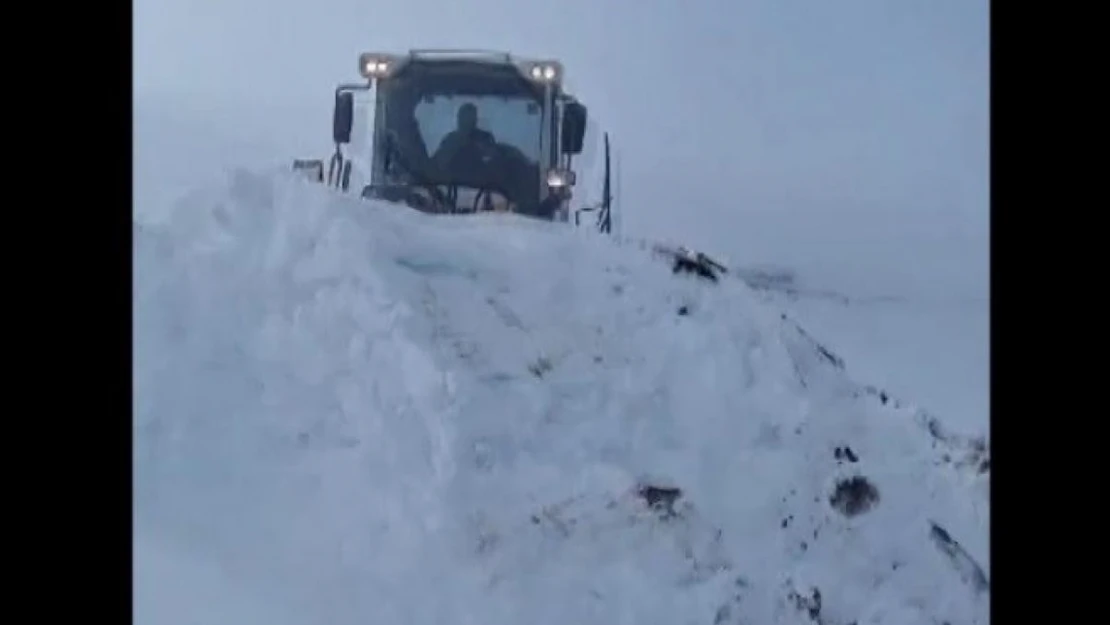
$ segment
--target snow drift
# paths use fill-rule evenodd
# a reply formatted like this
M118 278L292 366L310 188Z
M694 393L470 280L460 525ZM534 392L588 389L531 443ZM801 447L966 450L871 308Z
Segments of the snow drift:
M852 380L835 354L736 280L714 285L674 274L647 251L541 223L503 216L443 218L344 197L279 173L263 175L240 171L222 188L195 193L159 225L135 223L135 502L137 523L158 530L157 563L178 550L248 587L253 602L298 623L653 624L989 623L989 456L984 444L949 435L925 412ZM170 606L164 619L147 598L143 623L173 622ZM223 618L244 622L242 606L231 606Z

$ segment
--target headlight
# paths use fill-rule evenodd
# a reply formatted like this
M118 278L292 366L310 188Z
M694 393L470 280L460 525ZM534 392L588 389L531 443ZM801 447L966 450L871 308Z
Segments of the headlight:
M546 177L546 182L549 187L553 189L560 189L573 187L576 181L576 175L574 171L565 169L556 168L548 171Z
M360 73L364 78L371 79L379 79L388 76L395 66L395 60L392 55L369 53L363 53L359 59L359 69Z
M544 61L540 62L527 63L524 69L528 77L535 81L543 83L556 83L560 82L563 74L561 65L557 62L553 61Z

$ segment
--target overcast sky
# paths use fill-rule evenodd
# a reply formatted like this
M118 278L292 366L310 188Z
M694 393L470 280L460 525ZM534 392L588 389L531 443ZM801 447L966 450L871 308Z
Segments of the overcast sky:
M659 223L676 224L696 206L702 216L737 211L872 211L888 215L941 216L985 224L988 207L989 133L989 15L987 0L566 0L561 2L506 0L135 0L135 90L137 101L191 109L217 108L261 133L287 132L293 142L323 154L328 148L333 84L357 79L357 53L367 50L402 51L415 47L483 47L563 60L569 83L620 147L625 203L654 201L675 212Z

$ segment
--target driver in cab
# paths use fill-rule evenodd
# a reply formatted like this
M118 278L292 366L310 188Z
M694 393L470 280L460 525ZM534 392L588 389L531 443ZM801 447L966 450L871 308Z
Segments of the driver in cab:
M445 136L438 147L433 158L443 169L453 169L460 156L466 155L468 160L472 158L483 158L484 148L488 149L496 145L496 141L492 134L477 127L478 115L477 107L471 103L463 103L457 111L457 127Z

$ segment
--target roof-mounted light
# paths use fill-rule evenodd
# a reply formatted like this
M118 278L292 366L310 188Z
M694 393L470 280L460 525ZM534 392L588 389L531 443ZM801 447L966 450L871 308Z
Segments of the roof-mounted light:
M563 68L560 62L554 61L531 61L522 64L521 69L529 79L542 84L560 84L563 77Z
M394 55L378 53L362 53L359 58L359 70L361 75L368 80L381 79L387 77L395 70L398 58Z

